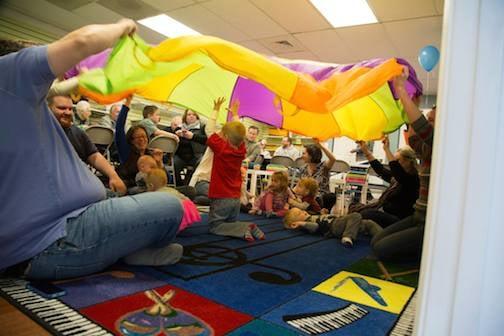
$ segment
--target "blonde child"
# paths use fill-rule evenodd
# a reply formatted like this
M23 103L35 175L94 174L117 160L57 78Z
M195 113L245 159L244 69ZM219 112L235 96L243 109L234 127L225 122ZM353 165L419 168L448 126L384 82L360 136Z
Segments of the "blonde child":
M240 198L240 211L246 213L247 213L252 209L255 197L253 194L248 191L247 190L247 168L246 168L242 166L241 169L242 178L242 182Z
M314 234L320 234L327 237L333 237L340 238L343 245L347 247L353 247L353 241L356 239L359 232L366 233L372 237L382 230L381 226L370 220L363 220L360 214L354 213L344 216L339 217L332 215L311 215L307 212L298 208L291 208L286 214L284 218L284 227L287 229L303 229Z
M153 169L158 168L158 165L156 161L152 156L148 155L141 155L137 161L137 164L138 172L135 177L135 181L137 186L140 187L145 187L145 178L149 172Z
M178 231L179 232L185 229L194 223L201 221L201 217L196 207L192 201L184 195L175 189L166 186L167 182L167 177L165 169L155 168L149 172L145 178L146 185L147 187L147 191L152 191L165 192L170 194L178 198L181 202L184 212Z
M305 177L300 179L293 190L294 196L295 197L289 198L289 203L290 207L295 207L306 211L311 214L316 214L321 213L321 208L319 204L316 199L319 190L318 183L314 178L309 177Z
M246 131L244 125L238 121L230 121L225 124L220 132L211 134L207 141L207 145L214 152L214 158L212 164L211 176L208 195L210 199L209 224L209 231L214 234L219 235L236 237L251 241L255 239L264 239L264 234L255 224L236 221L240 210L240 197L242 181L241 172L240 168L245 157L246 151L244 140ZM216 107L209 118L216 120L218 115L220 106L225 98L219 98L214 104ZM231 110L237 113L239 105L239 102L233 102Z
M289 197L293 196L289 189L288 184L289 182L286 173L277 171L273 173L268 186L265 191L264 190L255 202L254 207L250 210L249 214L256 214L260 215L264 212L268 218L273 215L283 217L289 208L289 204L288 203Z

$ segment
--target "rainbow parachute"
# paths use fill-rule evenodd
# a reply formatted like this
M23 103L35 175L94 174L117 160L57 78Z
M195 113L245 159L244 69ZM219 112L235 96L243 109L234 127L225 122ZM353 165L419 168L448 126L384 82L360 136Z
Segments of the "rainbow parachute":
M79 75L79 93L104 104L115 102L133 93L155 101L169 102L187 107L203 115L209 115L213 106L213 100L219 97L226 97L228 103L236 99L240 100L240 115L300 134L325 140L332 137L345 136L357 140L379 139L386 133L394 131L407 120L400 102L395 98L389 82L395 76L401 73L403 64L411 68L407 88L411 96L421 94L422 87L410 65L402 59L376 59L348 65L341 65L304 61L295 61L266 57L240 46L214 37L204 36L188 36L167 40L154 47L148 45L138 37L123 37L113 49L93 56L80 63L78 67L95 68ZM220 122L225 121L226 115L221 115ZM75 70L68 75L76 75Z

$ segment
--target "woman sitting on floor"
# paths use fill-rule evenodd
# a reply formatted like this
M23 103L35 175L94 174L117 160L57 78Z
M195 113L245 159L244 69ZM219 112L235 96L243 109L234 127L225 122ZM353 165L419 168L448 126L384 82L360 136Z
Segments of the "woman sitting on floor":
M419 179L417 167L418 166L415 152L409 146L401 147L394 155L390 150L388 137L383 140L383 148L389 162L390 169L386 169L372 154L369 150L365 142L361 141L357 142L369 161L372 167L381 178L390 183L390 186L386 189L378 200L367 205L359 204L350 208L350 212L359 212L364 219L371 219L384 228L408 216L412 215L414 211L413 206L419 194Z

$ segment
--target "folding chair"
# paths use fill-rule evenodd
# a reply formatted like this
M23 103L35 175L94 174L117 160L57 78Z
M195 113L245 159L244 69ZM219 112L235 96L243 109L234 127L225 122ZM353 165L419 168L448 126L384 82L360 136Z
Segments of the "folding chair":
M342 160L336 160L332 167L331 168L330 173L332 174L345 173L349 171L350 169L350 165L346 162Z
M168 173L172 175L172 180L168 179L168 185L176 186L176 182L174 162L174 155L178 147L178 143L173 139L164 135L160 135L153 138L149 143L148 147L152 149L155 148L160 149L163 153L167 155L168 159L168 162L165 167Z
M295 165L294 162L290 157L284 156L273 156L270 161L270 164L273 164L282 165L287 168L296 166Z
M110 147L114 139L114 130L110 128L104 126L96 125L92 125L85 129L85 132L93 144L95 144L98 148L104 154L108 161L110 161Z
M300 157L296 159L294 164L296 168L301 168L305 166L306 164L303 158L301 157Z

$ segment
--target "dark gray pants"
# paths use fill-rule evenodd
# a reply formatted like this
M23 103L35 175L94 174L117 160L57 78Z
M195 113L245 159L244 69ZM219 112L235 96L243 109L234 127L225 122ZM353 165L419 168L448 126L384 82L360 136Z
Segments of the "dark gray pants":
M416 213L413 215L405 218L389 226L375 236L371 242L371 246L374 253L379 259L385 261L390 260L395 261L416 260L420 259L423 240L425 216L421 214Z
M218 235L235 237L240 238L244 238L245 233L249 228L250 222L242 222L236 221L240 210L240 202L239 198L226 198L222 199L211 199L208 224L209 224L209 231L214 234Z
M376 235L383 230L382 228L372 220L363 220L359 213L353 213L334 219L330 226L331 235L337 238L348 237L354 240L357 238L358 233L361 233L369 235L372 237Z

